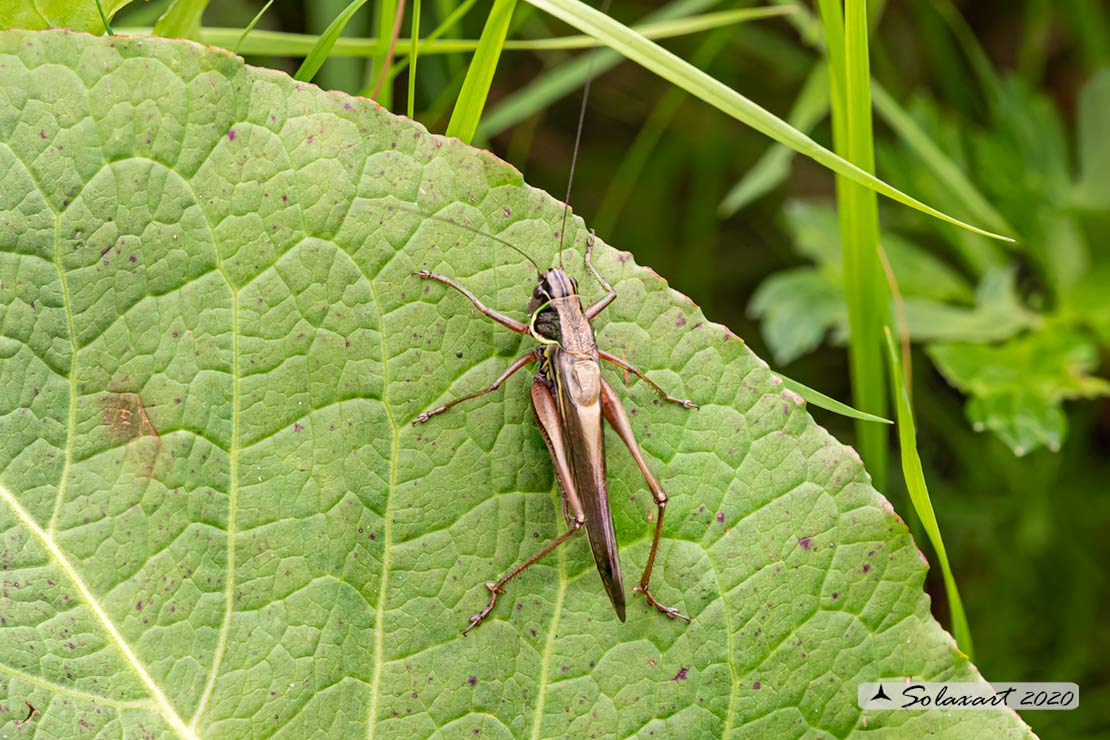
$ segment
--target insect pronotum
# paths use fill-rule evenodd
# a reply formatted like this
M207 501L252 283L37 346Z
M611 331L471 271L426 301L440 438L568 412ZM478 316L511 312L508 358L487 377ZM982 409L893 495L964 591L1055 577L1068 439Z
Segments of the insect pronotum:
M652 593L650 582L662 533L668 497L643 458L621 400L601 375L600 362L606 361L643 380L664 399L687 408L697 408L691 401L673 397L630 363L598 348L590 322L616 298L616 291L592 265L593 233L587 240L583 266L599 283L606 294L595 303L583 309L576 281L565 272L562 261L564 235L575 166L589 88L588 80L583 94L560 234L559 267L543 270L517 246L464 224L436 217L501 243L520 253L535 266L539 277L528 307L529 321L523 324L488 307L463 286L448 277L424 270L414 273L422 279L438 281L460 292L483 314L512 331L531 336L540 344L517 359L490 385L420 414L413 423L423 423L460 403L493 392L521 368L536 362L540 363L531 387L531 406L550 455L562 497L566 531L496 581L485 584L491 595L486 606L471 618L464 635L489 616L506 584L584 528L602 581L619 619L625 621L626 607L617 540L609 507L602 419L606 420L630 451L652 493L657 509L653 539L644 570L634 591L643 594L649 604L671 618L690 620L676 608L662 605Z

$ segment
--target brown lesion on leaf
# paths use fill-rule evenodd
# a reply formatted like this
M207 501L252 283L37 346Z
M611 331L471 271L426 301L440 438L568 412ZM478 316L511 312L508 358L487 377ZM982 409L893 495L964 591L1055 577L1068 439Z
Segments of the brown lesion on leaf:
M107 392L101 402L101 420L109 438L112 442L125 448L124 458L127 459L131 443L143 437L153 437L153 444L134 447L136 453L136 468L142 471L143 476L149 478L154 477L155 467L161 452L162 440L157 430L151 421L145 405L140 395L132 392Z
M39 714L39 710L29 701L25 700L24 702L28 710L27 715L22 719L13 721L14 726L18 728L25 726L31 722L35 716Z

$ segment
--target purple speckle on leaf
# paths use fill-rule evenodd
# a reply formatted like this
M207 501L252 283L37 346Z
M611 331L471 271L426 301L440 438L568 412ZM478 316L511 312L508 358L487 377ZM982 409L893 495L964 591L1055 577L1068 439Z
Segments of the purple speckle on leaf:
M237 135L235 130L233 128L228 130L227 137L229 141L234 141Z
M798 540L798 546L805 550L809 550L813 549L813 545L812 538L808 537L804 537Z

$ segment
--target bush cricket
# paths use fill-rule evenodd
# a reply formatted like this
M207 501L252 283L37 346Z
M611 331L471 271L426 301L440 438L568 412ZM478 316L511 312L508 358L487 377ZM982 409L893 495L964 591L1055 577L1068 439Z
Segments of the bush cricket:
M642 593L650 604L671 618L690 620L675 608L658 603L649 586L663 527L667 496L643 459L621 400L601 375L600 361L608 362L646 382L661 398L688 408L697 408L691 401L673 397L629 362L598 348L590 323L618 294L591 264L593 237L591 233L585 252L584 265L605 290L605 296L583 310L576 282L561 266L544 271L537 266L538 280L528 307L530 319L526 325L483 305L476 296L451 278L424 270L414 273L422 279L438 281L462 293L478 311L510 330L533 337L540 345L518 358L488 387L459 397L418 416L413 423L422 423L462 402L491 393L522 368L536 361L540 364L531 387L532 408L551 457L562 496L566 531L497 581L485 583L491 594L487 606L471 618L464 635L489 616L506 584L585 527L596 566L619 619L625 622L626 610L617 543L608 500L602 419L606 420L628 448L652 492L658 513L647 563L635 592Z
M630 363L598 348L590 322L616 298L617 292L592 265L593 233L588 237L583 266L598 281L606 295L583 310L576 281L564 271L562 257L571 192L592 75L587 75L582 97L559 238L559 267L544 270L519 247L472 227L434 216L497 242L520 253L536 268L538 280L528 307L529 323L519 322L483 305L476 296L451 278L424 270L414 273L423 279L438 281L460 292L483 314L512 331L531 336L540 344L516 360L490 385L420 414L413 423L422 423L464 401L493 392L520 369L534 362L540 363L531 387L531 406L550 455L562 497L566 531L495 582L485 584L491 595L486 606L471 618L464 635L482 622L492 611L505 586L518 575L585 528L598 572L620 621L627 619L617 540L609 507L602 419L606 420L630 451L653 496L658 514L646 566L634 592L643 593L648 603L672 619L690 620L676 608L662 605L651 592L650 581L662 533L667 496L642 457L625 410L617 394L601 375L600 362L608 362L644 381L664 399L689 409L698 407L690 401L673 397Z

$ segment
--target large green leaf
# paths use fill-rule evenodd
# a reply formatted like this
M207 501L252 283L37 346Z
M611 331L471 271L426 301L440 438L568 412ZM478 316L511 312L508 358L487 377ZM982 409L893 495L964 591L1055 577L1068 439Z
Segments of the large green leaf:
M893 735L1028 736L1016 714L999 712L859 712L856 683L888 675L977 680L979 675L931 616L922 585L927 567L900 519L870 484L857 456L826 434L743 343L626 254L599 244L597 262L621 295L598 321L600 343L703 406L698 412L659 404L644 385L610 375L629 407L649 463L672 496L657 577L657 594L692 616L692 623L672 622L634 601L626 624L615 620L582 540L573 542L514 581L490 621L464 639L458 631L487 599L483 584L555 536L561 522L550 464L528 408L525 377L515 377L498 393L416 428L409 423L424 408L490 381L527 343L478 316L458 294L410 275L421 267L454 275L492 305L511 312L530 296L530 267L508 249L406 209L449 214L519 243L544 264L553 260L561 206L491 155L437 136L366 101L320 90L190 42L11 31L0 35L0 506L0 720L10 733L30 702L38 711L24 735L116 737L698 737L845 736L886 727ZM609 436L611 493L625 571L633 578L647 555L650 499L627 454ZM580 249L586 230L577 219L571 244Z
M1098 346L1081 332L1061 326L1049 325L999 345L960 343L933 344L929 348L930 356L949 382L970 396L966 413L977 431L991 430L1010 446L1015 454L1023 455L1043 445L1054 451L1059 450L1066 432L1066 417L1061 407L1064 400L1096 397L1110 394L1110 382L1090 374L1098 368Z

